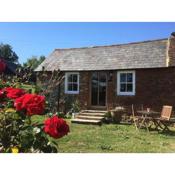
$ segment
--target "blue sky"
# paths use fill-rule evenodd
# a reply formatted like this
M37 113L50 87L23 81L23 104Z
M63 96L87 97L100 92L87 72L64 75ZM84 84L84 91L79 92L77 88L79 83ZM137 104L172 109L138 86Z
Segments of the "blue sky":
M134 23L130 22L126 23L108 23L95 23L97 22L89 23L80 23L82 22L74 23L50 23L52 22L44 23L37 23L39 22L31 23L4 23L0 22L0 43L10 44L19 57L19 62L22 63L32 56L38 56L43 55L47 56L56 48L62 48L79 47L101 45L107 45L123 43L139 41L155 39L165 38L169 37L171 32L175 31L175 23Z

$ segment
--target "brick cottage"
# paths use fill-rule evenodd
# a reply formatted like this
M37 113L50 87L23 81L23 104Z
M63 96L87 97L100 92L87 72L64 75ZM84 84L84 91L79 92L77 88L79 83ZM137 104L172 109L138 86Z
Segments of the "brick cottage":
M65 76L64 82L61 85L60 92L59 94L61 99L67 97L74 100L77 99L83 109L100 108L107 109L111 109L119 105L129 105L133 104L137 105L144 104L142 105L161 109L162 105L170 105L175 106L175 33L172 33L170 38L147 41L124 44L105 46L86 47L82 48L59 49L55 49L51 54L36 70L40 72L44 68L48 73L57 70L61 71Z

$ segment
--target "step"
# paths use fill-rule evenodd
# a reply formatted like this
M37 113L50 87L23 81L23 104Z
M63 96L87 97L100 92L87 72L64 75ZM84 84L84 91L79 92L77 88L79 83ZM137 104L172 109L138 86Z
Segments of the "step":
M93 112L95 113L85 112L80 112L79 115L90 116L104 116L106 114L102 113L97 113Z
M107 107L101 106L92 106L88 109L93 110L105 110L103 111L107 110Z
M101 121L99 120L93 120L79 119L72 119L71 122L74 123L86 124L90 124L101 125Z
M108 111L98 110L82 110L82 112L89 113L97 113L104 114Z
M105 118L103 117L91 116L87 116L79 115L75 118L82 119L95 120L103 120Z

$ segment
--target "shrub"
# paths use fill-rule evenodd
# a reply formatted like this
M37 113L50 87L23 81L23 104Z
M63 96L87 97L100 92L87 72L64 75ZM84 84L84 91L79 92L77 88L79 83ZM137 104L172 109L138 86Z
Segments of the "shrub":
M104 115L105 119L104 122L107 123L111 123L112 122L112 118L111 113L112 112L108 111L105 113L105 117Z
M72 103L71 107L72 105L71 111L72 113L76 113L80 111L80 105L78 100L76 100Z
M37 114L44 114L46 106L45 97L37 94L29 94L23 89L12 87L16 85L12 83L5 84L5 82L3 82L0 87L0 147L0 152L7 153L11 152L15 153L22 152L53 152L57 152L57 146L56 142L52 139L50 137L57 139L62 137L69 133L69 127L65 121L60 118L59 114L48 117L43 124L35 123L34 125L31 120L31 116Z

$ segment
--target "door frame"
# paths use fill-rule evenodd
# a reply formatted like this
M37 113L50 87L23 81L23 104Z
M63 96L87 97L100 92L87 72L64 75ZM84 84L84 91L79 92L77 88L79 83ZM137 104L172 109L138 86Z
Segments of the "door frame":
M90 84L89 82L90 90L90 96L89 94L90 100L90 106L93 107L102 108L106 108L107 106L107 98L108 86L108 82L107 77L108 79L108 73L103 71L92 71L90 75ZM104 106L98 105L92 105L92 77L93 73L96 73L94 72L101 73L99 72L105 73L106 79L106 90L105 101L105 105Z

